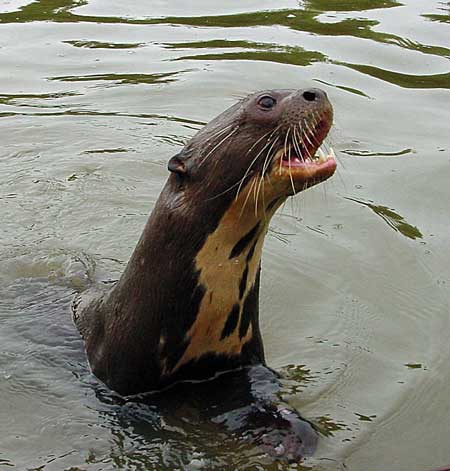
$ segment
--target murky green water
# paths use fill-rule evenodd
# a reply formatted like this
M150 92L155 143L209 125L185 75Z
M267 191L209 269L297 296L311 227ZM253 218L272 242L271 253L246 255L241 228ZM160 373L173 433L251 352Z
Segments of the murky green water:
M335 106L336 122L331 141L341 157L338 176L292 201L275 218L264 250L261 321L269 364L288 373L289 400L324 431L316 457L303 464L308 469L367 471L425 471L450 464L450 223L450 3L431 0L335 0L217 2L133 1L11 0L0 2L0 200L1 215L0 296L0 470L63 470L288 469L287 465L268 464L262 453L197 421L195 407L177 403L165 409L122 406L89 375L79 337L71 323L68 307L74 288L86 282L87 273L101 280L118 278L167 175L166 162L196 130L240 96L259 89L322 86Z

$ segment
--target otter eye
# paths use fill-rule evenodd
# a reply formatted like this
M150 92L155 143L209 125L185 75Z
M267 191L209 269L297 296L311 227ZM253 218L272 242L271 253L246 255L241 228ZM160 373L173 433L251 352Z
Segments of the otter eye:
M264 109L268 110L272 108L276 105L276 100L270 96L263 96L258 100L258 104Z

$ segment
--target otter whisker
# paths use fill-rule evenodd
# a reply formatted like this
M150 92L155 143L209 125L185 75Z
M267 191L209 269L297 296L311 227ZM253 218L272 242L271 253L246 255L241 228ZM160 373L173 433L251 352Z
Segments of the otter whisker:
M296 150L299 156L303 163L306 163L306 160L301 151L301 146L300 148L299 140L301 141L302 137L297 134L297 128L295 125L294 130L294 134L296 145ZM306 148L305 147L305 151L307 155L306 157L310 159L312 159L312 157L310 151ZM309 169L307 165L304 166L306 172L309 176L312 174L310 168ZM299 126L299 134L300 132L300 124Z
M233 127L233 123L229 125L224 127L213 133L206 139L205 138L205 143L207 143L216 138L220 136Z
M230 96L238 100L238 101L242 101L247 97L250 92L244 94L238 93L232 93Z
M330 147L326 141L326 139L321 143L321 147L323 147L327 155L328 154L330 153Z
M252 161L249 165L243 177L237 181L228 188L227 189L211 198L208 198L207 201L215 199L225 194L230 191L237 186L239 186L235 198L237 201L243 182L244 182L252 167L262 152L266 149L270 142L269 140L258 154ZM266 133L251 147L247 153L255 146L255 144L259 142L270 133L274 133L278 128L278 127L274 130Z
M265 182L263 178L262 183L262 207L264 220L267 221L266 207L265 198Z
M237 181L228 188L220 193L210 198L208 198L204 201L210 201L215 199L227 193L237 186L242 182L242 179L240 179Z
M268 166L272 160L273 154L271 152L275 145L279 139L278 135L273 141L270 147L267 152L263 165L260 180L257 191L255 199L255 216L257 216L257 212L259 193L260 193L261 185L263 188L263 192L262 194L264 213L265 214L264 188L264 180L265 176Z
M259 157L260 155L266 148L269 144L269 142L265 144L265 145L252 161L248 167L244 175L240 181L240 182L235 198L235 200L237 200L240 193L241 188L244 181L248 175L251 170L252 167Z
M235 199L237 200L238 197L243 183L255 162L257 161L259 157L270 144L270 137L272 136L269 136L268 140L261 150L258 153L252 161L247 169L247 170L241 180ZM262 138L263 138L269 134L269 133L273 134L279 127L278 127L274 129L274 130L263 135L257 142L260 142ZM250 148L251 149L253 148L255 144ZM248 154L250 150L246 153Z
M211 136L204 141L207 142L216 137L219 135L223 134L224 132L234 126L232 125L234 124L230 124L227 126L225 126L217 131L211 134Z
M300 122L299 123L299 132L297 136L298 141L302 141L304 137L307 137L307 133L306 133L302 130ZM312 156L308 148L306 147L304 147L306 154L307 154L306 157L308 157L312 160ZM310 145L314 146L314 144L307 138L308 141Z
M279 125L278 127L271 131L269 131L260 137L248 150L246 154L247 156L256 145L265 137L270 134L272 135L277 129L278 131ZM271 137L270 135L269 138L266 140L270 141L270 137Z
M339 167L341 166L345 171L345 166L342 160L338 154L337 153L333 153L333 155L339 163L336 173L345 191L347 189L345 181L342 175L342 171ZM324 142L327 153L329 156L331 153L331 143L329 147L328 145L329 144Z
M295 187L293 180L291 168L291 147L289 147L288 156L289 173L291 184L293 190L293 194L296 194ZM295 132L295 127L294 130Z
M302 154L299 141L299 137L297 133L297 128L298 127L294 126L293 133L293 140L294 148L296 152L300 159L304 162L304 158Z
M300 159L304 164L305 162L305 158L302 153L301 149L300 142L299 142L301 139L297 132L297 128L298 127L294 126L294 147ZM306 149L305 149L309 157L311 157L308 150ZM306 168L307 172L310 173L309 171L310 170Z
M314 112L311 119L311 123L313 127L313 128L317 128L318 125L320 121L320 116L315 112Z
M292 141L291 139L293 150L297 153L299 158L302 158L301 152L298 145L296 133L296 125L293 126Z
M303 120L303 123L307 131L308 132L304 134L308 136L308 143L309 141L311 145L315 145L314 144L309 138L310 137L315 141L317 145L317 142L315 138L314 132L309 126L308 122L305 120Z
M305 120L303 120L303 123L307 129L304 129L303 132L302 137L304 137L308 142L311 146L316 147L318 143L315 138L313 134L312 137L316 142L315 143L310 139L309 132L311 132L310 128ZM307 154L307 158L308 156L311 160L313 157L308 148L304 148ZM299 121L299 126L301 126L300 122Z
M308 142L311 146L314 146L314 144L309 137L309 133L305 130L302 130L302 135ZM300 123L299 124L301 127Z
M328 203L327 190L326 185L323 185L324 198L326 203L327 205Z
M269 183L271 183L270 176L270 174L266 172L273 159L275 152L271 152L274 146L279 139L279 137L276 137L276 138L273 142L266 155L265 161L264 161L261 174L263 179L262 181L263 189L263 193L264 191L264 181L266 177L269 181ZM264 200L263 203L264 205Z
M287 148L289 136L289 134L291 130L291 126L290 125L286 133L284 143L284 147L283 154L280 159L279 168L279 173L281 173L283 157L287 155ZM290 148L290 145L289 146Z
M332 155L336 158L337 162L339 162L339 166L337 168L336 173L339 179L343 186L344 190L346 190L346 184L339 167L342 167L345 171L345 165L344 163L338 154L336 154ZM328 143L329 139L331 142L331 140L330 136L326 136L326 137L320 146L324 146L326 154L329 155L332 153L331 150L331 143L332 142Z
M308 187L308 182L304 182L303 186L302 191L305 191Z
M268 150L266 156L263 166L262 171L262 176L264 177L271 159L273 156L273 154L271 154L272 149L279 139L279 137L277 137L273 140L272 144Z
M257 197L256 193L259 182L259 179L257 178L255 178L255 185L253 191L254 202L255 218L257 217L257 211L258 207L257 202Z
M231 137L238 131L239 127L240 126L237 126L228 134L217 144L214 146L202 160L199 164L199 168L203 164L210 155L226 141Z
M258 180L254 179L251 184L246 197L244 201L243 205L240 212L239 219L241 218L243 213L245 209L245 207L252 192L252 188L255 183Z
M265 173L269 164L270 165L274 160L275 154L276 156L276 151L274 150L270 156L269 155L267 161L267 165L268 166L264 165L263 170ZM264 184L265 186L265 182L263 179L263 202L264 218L267 222L266 206L265 201L265 191ZM270 173L267 173L267 178L270 185L272 186L272 182L270 177ZM279 137L278 135L275 142L278 141ZM280 163L282 160L282 158L280 158Z

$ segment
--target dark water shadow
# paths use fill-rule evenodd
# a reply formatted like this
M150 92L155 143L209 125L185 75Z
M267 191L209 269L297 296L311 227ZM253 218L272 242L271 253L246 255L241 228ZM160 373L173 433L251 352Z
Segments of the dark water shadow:
M178 465L184 469L193 460L201 459L207 469L232 469L240 469L256 463L264 463L266 469L303 469L301 456L311 456L315 449L318 436L316 430L282 399L278 376L264 367L259 366L222 374L209 381L180 383L164 391L124 398L113 393L101 385L92 383L98 399L109 407L100 412L105 423L109 424L115 438L110 457L119 458L129 466L139 463L144 466L166 466L169 470ZM130 438L139 446L127 451L126 443ZM325 436L319 418L317 431ZM296 455L292 447L303 447ZM95 459L101 460L106 457L99 456Z

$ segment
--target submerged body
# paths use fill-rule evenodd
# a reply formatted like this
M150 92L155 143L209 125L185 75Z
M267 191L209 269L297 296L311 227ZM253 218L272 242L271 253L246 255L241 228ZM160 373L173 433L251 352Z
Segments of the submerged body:
M281 204L289 197L330 177L337 166L333 156L325 156L319 148L332 124L332 108L324 92L316 89L303 90L273 90L252 94L224 112L199 131L179 154L169 161L170 176L151 214L138 244L119 282L111 288L94 287L75 299L73 307L75 322L85 341L87 354L93 373L113 389L124 395L159 389L184 379L207 379L222 371L254 365L266 365L258 319L258 307L261 252L270 219Z

